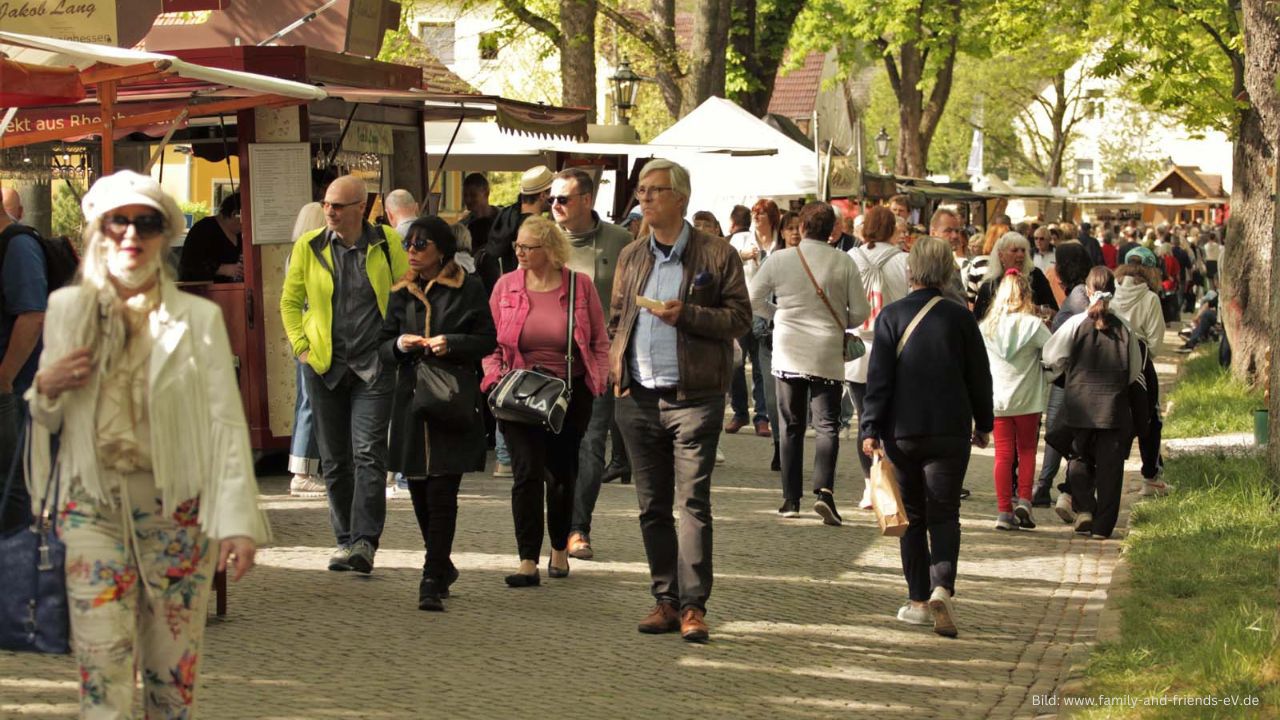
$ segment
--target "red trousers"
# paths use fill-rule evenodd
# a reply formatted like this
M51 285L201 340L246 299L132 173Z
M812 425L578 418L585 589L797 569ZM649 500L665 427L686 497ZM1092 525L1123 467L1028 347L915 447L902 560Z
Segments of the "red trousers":
M1015 457L1017 458L1017 485L1019 498L1031 501L1035 475L1040 412L1024 415L995 418L994 429L995 462L993 474L999 512L1006 513L1013 512L1012 489Z

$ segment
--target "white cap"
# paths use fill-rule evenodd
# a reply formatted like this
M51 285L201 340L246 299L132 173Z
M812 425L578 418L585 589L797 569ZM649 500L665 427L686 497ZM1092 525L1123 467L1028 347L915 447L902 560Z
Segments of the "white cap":
M165 234L171 239L176 236L185 225L180 208L175 200L165 192L154 178L129 170L122 170L110 175L101 177L82 198L82 209L86 222L93 226L101 217L111 210L129 205L141 205L157 209L166 220Z

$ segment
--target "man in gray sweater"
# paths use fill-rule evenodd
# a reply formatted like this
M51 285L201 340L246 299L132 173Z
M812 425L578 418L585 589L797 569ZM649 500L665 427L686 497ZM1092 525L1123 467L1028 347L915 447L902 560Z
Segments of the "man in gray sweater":
M601 220L593 208L595 183L590 173L576 168L568 168L559 173L553 181L550 199L552 216L570 240L569 269L592 277L603 307L609 306L615 269L619 254L633 238L625 228ZM594 554L590 541L591 519L602 482L606 474L629 481L629 470L617 429L613 430L613 450L608 472L605 465L606 436L614 425L613 394L607 392L593 400L592 417L581 443L574 509L568 546L570 557L589 560Z

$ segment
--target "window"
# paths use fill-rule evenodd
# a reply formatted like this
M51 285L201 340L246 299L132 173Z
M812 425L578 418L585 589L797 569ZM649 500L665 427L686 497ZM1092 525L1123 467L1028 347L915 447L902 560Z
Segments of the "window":
M1099 89L1087 90L1085 102L1085 117L1092 119L1100 119L1103 117L1105 108L1104 104L1103 91Z
M482 60L497 60L500 48L500 45L498 33L481 33L478 42L478 47L479 55Z
M1087 192L1092 192L1094 189L1094 171L1095 165L1093 159L1078 159L1076 162L1076 183L1078 191Z
M418 26L418 35L421 40L442 64L448 65L455 63L455 27L453 22L421 22Z

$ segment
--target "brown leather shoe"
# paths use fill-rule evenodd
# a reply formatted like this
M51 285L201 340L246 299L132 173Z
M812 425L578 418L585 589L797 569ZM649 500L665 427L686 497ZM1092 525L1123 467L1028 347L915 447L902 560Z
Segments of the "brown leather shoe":
M745 420L735 417L734 416L724 427L724 432L731 434L735 434L743 427L747 424Z
M574 532L570 534L568 542L568 553L570 557L584 560L593 558L593 550L587 537L583 534L579 532Z
M680 628L681 624L678 611L674 605L659 601L650 612L638 625L639 632L649 634L657 634L674 632Z
M680 617L680 629L682 637L686 642L703 643L708 642L709 630L704 618L705 610L690 606L683 610Z
M771 429L768 421L763 420L755 423L755 432L757 436L766 437L771 437Z

